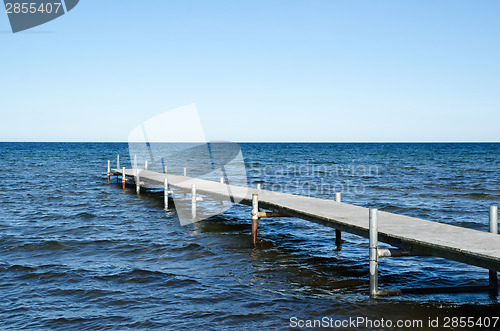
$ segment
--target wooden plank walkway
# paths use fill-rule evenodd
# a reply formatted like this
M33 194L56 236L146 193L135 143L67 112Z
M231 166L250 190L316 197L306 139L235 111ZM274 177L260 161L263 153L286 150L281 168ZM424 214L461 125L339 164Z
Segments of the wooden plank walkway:
M369 208L329 200L232 185L228 185L213 181L161 173L141 169L140 174L141 185L148 184L162 185L167 178L169 186L189 193L194 183L197 193L206 195L214 198L232 196L243 204L252 205L252 194L258 194L258 203L260 207L274 210L291 217L298 217L343 231L369 238L370 234L369 217ZM496 271L500 271L500 235L396 214L378 211L378 240L394 246L407 249L419 253L448 259L488 269L496 275ZM134 177L135 169L125 169L125 176ZM122 176L122 169L112 169L112 174Z
M398 247L404 247L425 254L436 256L485 268L500 271L500 236L490 233L386 212L378 212L379 240ZM244 204L251 205L252 193L258 193L259 207L279 210L281 213L315 222L341 230L368 238L369 234L369 209L364 207L322 199L231 185L227 185L217 182L142 170L139 178L147 184L162 185L167 177L169 185L187 192L191 191L192 184L196 185L197 192L214 197L224 197L230 193ZM126 176L134 177L134 169L126 169ZM121 170L113 169L113 171L121 174Z

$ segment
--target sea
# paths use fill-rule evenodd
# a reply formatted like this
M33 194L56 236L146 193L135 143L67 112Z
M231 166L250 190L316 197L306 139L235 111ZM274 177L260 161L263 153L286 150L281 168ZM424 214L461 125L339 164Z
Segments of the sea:
M236 204L219 214L193 224L181 225L175 208L164 209L161 188L152 187L138 196L132 183L124 189L113 179L109 185L106 180L107 160L114 165L118 153L122 166L130 167L129 145L125 143L0 143L0 330L129 330L177 330L197 328L204 330L282 330L334 328L341 329L435 329L437 321L440 328L460 329L460 318L467 318L467 329L500 329L500 301L490 293L416 294L370 299L369 294L368 240L343 232L341 247L336 246L334 229L300 219L287 217L260 220L258 247L251 246L250 207ZM334 192L342 192L342 202L487 232L489 207L500 202L500 143L240 143L248 185L253 188L258 182L265 189L334 200ZM380 289L488 285L488 270L435 257L381 258L379 266ZM181 168L167 171L181 174Z

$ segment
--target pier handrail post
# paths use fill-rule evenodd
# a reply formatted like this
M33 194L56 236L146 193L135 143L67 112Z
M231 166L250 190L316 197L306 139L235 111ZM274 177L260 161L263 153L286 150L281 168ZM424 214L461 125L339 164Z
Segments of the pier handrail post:
M108 160L107 167L107 181L108 185L110 183L111 169L110 160Z
M498 235L498 207L496 206L490 206L489 213L489 230L490 232ZM489 273L489 284L490 288L493 293L493 294L498 295L498 274L496 270L490 270Z
M164 169L164 173L167 174L167 169L168 169L166 165L165 165Z
M169 207L168 194L168 180L166 177L164 180L164 208L166 211Z
M261 190L261 184L259 183L257 183L257 189L260 190Z
M370 277L370 297L375 298L378 294L378 224L377 209L369 209L369 255Z
M251 214L252 220L252 245L255 247L257 244L257 237L258 221L259 219L258 214L259 210L258 203L258 194L252 194L252 210Z
M192 211L192 215L193 219L196 218L196 188L195 184L192 184L191 189L191 195Z
M183 171L183 175L186 176L187 176L187 170L184 166Z
M220 177L220 183L223 184L224 184L224 178L222 177Z
M145 168L143 169L148 170L148 162L149 161L145 160Z
M335 230L336 236L336 241L335 241L337 248L340 248L342 241L341 237L342 233L339 229L337 229ZM340 203L341 201L341 192L335 192L335 201Z
M126 182L125 167L122 167L122 189L125 189L126 187Z
M139 194L140 194L140 169L136 169L136 180L135 178L136 184L136 193Z
M138 155L134 154L134 169L137 169L137 156Z
M117 156L117 169L120 169L120 158L118 153Z

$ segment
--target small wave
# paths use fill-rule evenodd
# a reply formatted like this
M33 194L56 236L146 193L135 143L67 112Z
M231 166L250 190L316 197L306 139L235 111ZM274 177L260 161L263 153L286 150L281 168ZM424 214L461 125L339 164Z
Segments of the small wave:
M86 219L90 219L95 218L98 216L92 213L84 212L82 212L78 214L77 213L76 217Z
M63 271L50 270L41 272L37 270L37 271L27 273L22 275L17 278L26 280L30 279L47 280L53 279L55 278L60 280L63 279L70 278L68 277L74 276L67 272Z
M177 251L194 250L200 250L204 248L200 245L195 243L190 243L190 244L180 247L178 247L171 250L173 251Z
M180 252L197 253L205 255L213 255L214 253L202 246L198 244L194 243L190 243L190 244L184 246L171 249L171 251L176 252Z
M50 295L55 296L74 296L74 295L82 297L89 299L98 299L107 296L116 296L123 295L125 292L118 290L111 290L94 288L90 289L78 288L67 288L53 287L47 290Z
M29 266L21 265L12 265L10 266L4 266L0 267L0 270L9 271L14 271L29 272L33 272L37 270L37 269L38 268Z
M47 240L49 241L33 242L25 243L19 247L27 249L31 251L48 250L61 250L65 248L66 246L58 241L54 240Z
M135 269L128 271L111 275L95 276L93 278L106 281L116 281L122 283L126 283L130 282L137 283L147 283L159 281L162 282L166 280L171 281L177 280L177 276L173 274L165 272L148 270L142 269Z
M393 191L396 189L389 187L384 187L380 186L378 187L374 187L372 188L378 190L383 191Z
M125 316L115 316L104 315L100 316L85 316L65 317L53 318L44 320L43 323L46 327L52 328L71 329L71 325L78 326L78 329L102 329L103 327L113 325L113 330L118 325L125 323L131 323L132 318Z
M52 195L52 196L47 197L47 200L50 201L59 201L63 200L63 197L59 195L55 196Z
M473 192L475 193L469 193L464 196L475 200L496 200L500 198L499 196L485 193L477 193Z

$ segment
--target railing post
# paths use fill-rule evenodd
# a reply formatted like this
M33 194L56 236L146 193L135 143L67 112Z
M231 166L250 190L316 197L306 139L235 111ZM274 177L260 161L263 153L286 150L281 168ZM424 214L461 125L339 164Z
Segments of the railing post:
M184 176L187 176L187 170L184 166L183 171Z
M138 155L134 154L134 169L137 169L137 156Z
M191 189L191 193L192 211L192 215L193 219L196 218L196 188L195 184L192 184Z
M261 185L259 182L257 185L257 189L260 190L261 190Z
M340 230L336 229L335 231L336 235L336 241L335 241L337 248L340 248L342 241L341 236L342 238L342 233ZM337 202L341 202L341 192L335 192L335 201Z
M140 194L140 169L136 169L136 193L139 194Z
M378 226L377 209L369 209L369 255L370 277L370 297L375 298L378 294Z
M220 183L223 184L224 184L224 178L222 177L220 177Z
M126 182L125 167L123 167L122 170L122 189L125 189L126 187Z
M165 166L164 169L164 173L167 174L167 166Z
M489 228L490 232L498 235L498 207L496 206L490 206L489 213ZM496 270L490 270L489 273L489 284L490 288L494 295L498 295L498 274Z
M120 169L120 158L118 153L117 156L117 169Z
M166 177L164 180L164 208L166 211L169 207L168 194L168 180Z
M111 169L110 160L108 160L107 167L107 181L108 185L110 183Z
M257 244L257 239L258 221L259 219L258 214L259 210L258 203L258 194L253 194L252 197L252 210L251 214L252 220L252 245L255 247Z
M146 159L145 164L145 170L148 170L148 162Z

